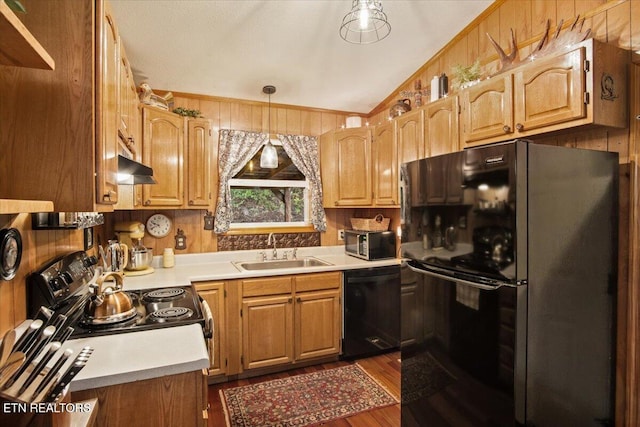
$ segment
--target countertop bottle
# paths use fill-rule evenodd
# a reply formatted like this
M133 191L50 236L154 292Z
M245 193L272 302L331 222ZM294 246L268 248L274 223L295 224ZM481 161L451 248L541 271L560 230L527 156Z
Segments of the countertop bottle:
M441 249L443 246L443 237L441 227L441 219L439 215L435 216L434 227L432 238L432 245L433 245L432 249L437 250L437 249Z
M166 268L171 268L175 266L175 258L173 248L165 248L163 254L163 267Z

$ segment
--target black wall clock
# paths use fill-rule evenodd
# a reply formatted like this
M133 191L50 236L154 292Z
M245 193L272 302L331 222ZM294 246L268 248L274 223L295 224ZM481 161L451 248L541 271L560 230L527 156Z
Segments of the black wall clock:
M0 278L4 280L10 280L14 278L21 262L22 250L22 243L21 236L18 230L14 228L11 228L0 230Z

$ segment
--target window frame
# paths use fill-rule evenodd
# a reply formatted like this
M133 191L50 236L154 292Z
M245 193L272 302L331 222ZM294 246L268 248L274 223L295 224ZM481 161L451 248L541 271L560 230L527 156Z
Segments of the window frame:
M304 220L292 222L262 222L240 223L231 221L229 231L240 231L249 229L264 228L285 228L302 229L312 226L310 220L310 206L311 202L310 198L309 181L305 175L305 180L280 180L258 179L247 179L233 178L229 179L228 183L230 191L233 187L252 188L258 187L263 188L303 188L304 208Z

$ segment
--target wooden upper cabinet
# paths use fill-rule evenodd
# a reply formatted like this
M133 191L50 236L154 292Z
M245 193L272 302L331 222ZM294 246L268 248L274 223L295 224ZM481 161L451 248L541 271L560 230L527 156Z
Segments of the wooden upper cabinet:
M98 36L99 46L97 82L98 115L97 120L96 164L97 176L96 203L113 204L117 203L118 187L117 180L118 156L119 97L119 83L120 61L119 38L115 22L108 2L103 2L100 17L98 21Z
M322 135L320 139L321 171L321 177L323 181L323 206L330 207L369 206L373 203L371 141L371 130L365 127L333 131Z
M121 139L130 150L137 154L139 150L136 145L140 143L138 133L138 123L140 119L138 100L137 88L134 81L130 63L128 59L121 39L120 38L119 43L120 56L119 65L119 112L118 133Z
M395 124L393 120L375 127L372 147L374 164L373 167L374 172L373 176L374 194L373 204L377 206L395 206L399 204L398 193L398 160Z
M334 141L335 132L331 131L325 133L320 136L319 140L320 172L322 184L323 196L323 207L328 208L332 208L336 206L337 202L337 177L338 169L335 160L337 153L336 147Z
M424 130L425 152L426 158L458 151L459 143L459 105L457 96L449 96L430 103L425 106Z
M579 126L592 125L624 128L628 126L627 77L628 52L613 45L603 43L590 38L578 44L567 51L538 59L461 91L463 135L462 146L466 147L541 134Z
M401 115L395 119L397 126L398 162L399 164L419 159L425 157L424 142L424 109L421 108Z
M187 162L187 201L188 207L192 207L209 208L211 201L211 187L212 183L211 170L211 158L212 128L211 121L207 119L189 119L187 122L187 152L186 156Z
M145 106L143 110L143 163L153 168L156 184L148 185L143 185L143 203L144 207L175 206L183 206L184 196L184 122L183 117L167 111Z
M522 67L514 72L514 81L515 127L518 132L526 132L543 127L586 117L586 105L584 97L585 83L585 51L582 47L558 57L532 64L526 67Z
M468 144L476 141L494 137L508 136L514 132L513 113L513 77L510 73L504 76L497 76L491 79L485 80L463 91L461 97L462 119L462 134L463 142Z

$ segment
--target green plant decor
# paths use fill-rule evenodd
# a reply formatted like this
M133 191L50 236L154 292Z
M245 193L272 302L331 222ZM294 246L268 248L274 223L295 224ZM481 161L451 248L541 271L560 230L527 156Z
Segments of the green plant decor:
M452 67L452 73L454 77L454 81L451 85L456 89L466 86L469 82L473 82L479 80L481 76L480 61L476 60L472 65L468 66L464 66L457 64Z
M173 112L182 116L189 117L197 118L202 117L201 114L200 110L196 110L188 109L182 107L178 107L174 109L173 108Z
M5 0L5 2L12 11L22 13L26 13L26 11L25 7L21 4L19 0Z
M19 0L4 0L4 2L10 7L8 8L12 10L15 12L23 13L27 13L27 11Z

